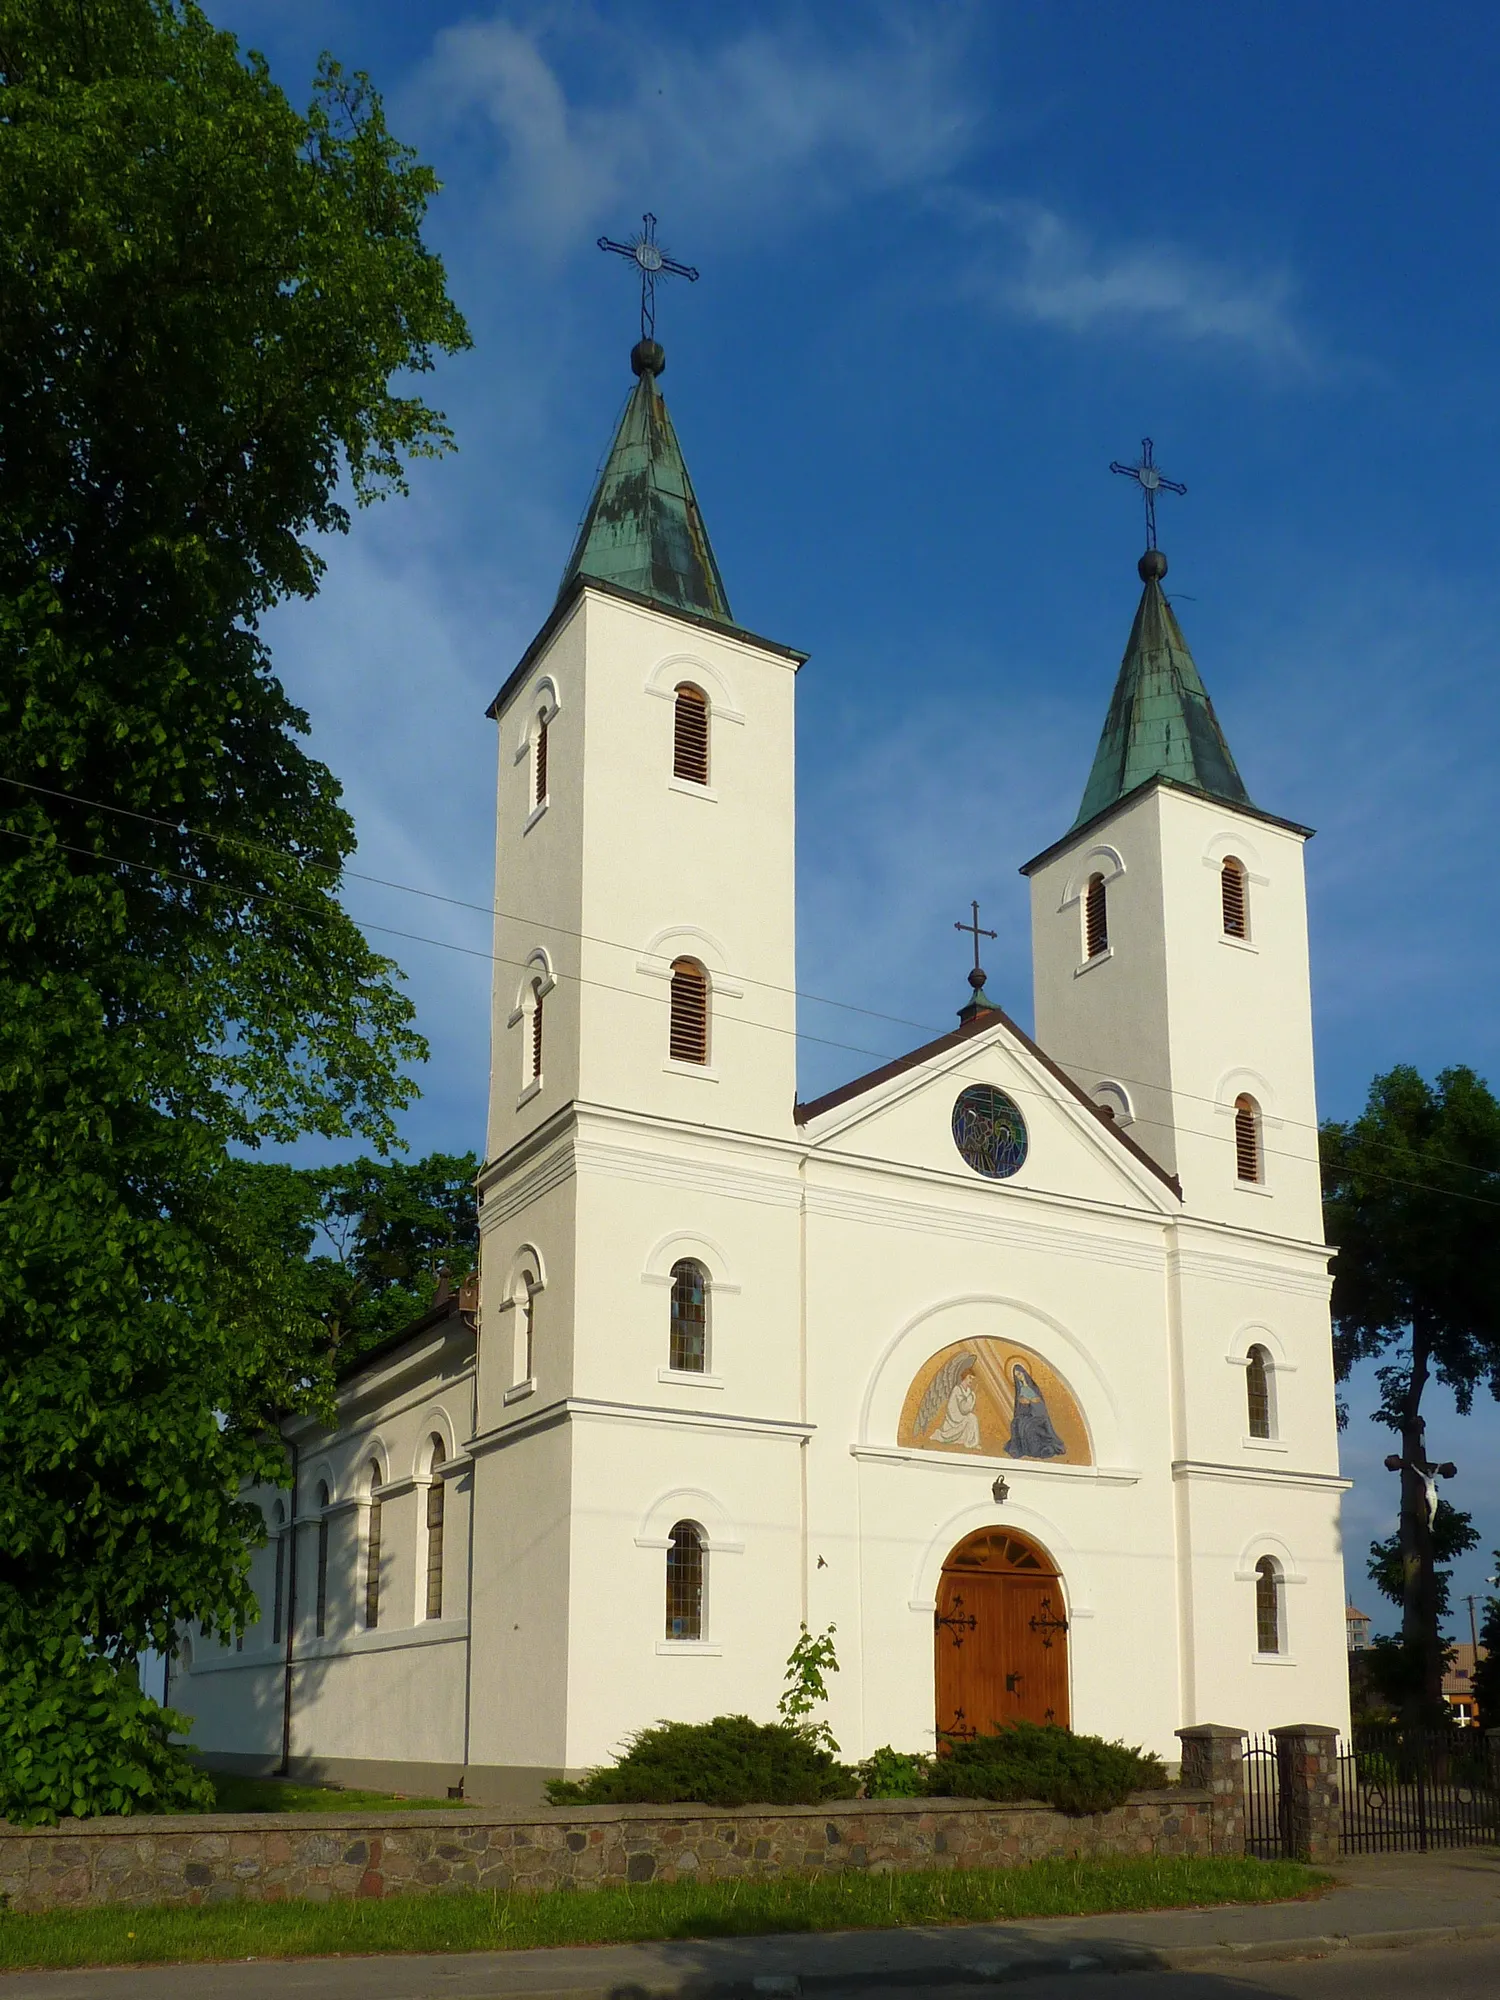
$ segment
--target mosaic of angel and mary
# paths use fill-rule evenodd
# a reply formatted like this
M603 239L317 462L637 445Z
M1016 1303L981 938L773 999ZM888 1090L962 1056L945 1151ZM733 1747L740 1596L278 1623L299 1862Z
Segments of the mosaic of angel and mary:
M1075 1398L1055 1370L1031 1349L990 1337L980 1337L945 1348L925 1363L907 1393L900 1420L898 1442L908 1447L1077 1464L1091 1463L1087 1429Z

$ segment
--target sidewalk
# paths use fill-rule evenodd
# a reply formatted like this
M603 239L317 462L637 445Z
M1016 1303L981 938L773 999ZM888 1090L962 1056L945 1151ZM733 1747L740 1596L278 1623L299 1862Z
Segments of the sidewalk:
M1339 1950L1451 1941L1461 1936L1500 1936L1500 1849L1468 1849L1437 1854L1358 1857L1338 1866L1339 1887L1313 1902L899 1931L850 1932L547 1951L227 1963L0 1975L0 2000L626 2000L793 2000L797 1994L880 1993L1022 1981L1045 1973L1225 1967L1263 1959L1323 1956Z

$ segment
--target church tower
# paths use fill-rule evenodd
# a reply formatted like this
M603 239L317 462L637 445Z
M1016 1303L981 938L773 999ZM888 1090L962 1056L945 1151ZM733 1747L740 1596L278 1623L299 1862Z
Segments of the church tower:
M685 1521L697 1538L683 1563L721 1559L729 1533L707 1495L727 1493L745 1518L769 1495L795 1521L800 1457L796 1173L784 1156L795 1137L794 686L804 656L737 626L662 391L663 348L645 337L630 355L635 379L548 618L489 709L498 729L495 957L487 1160L481 1179L482 1294L476 1408L476 1504L496 1527L476 1553L475 1601L499 1684L528 1691L523 1710L487 1713L472 1756L494 1767L560 1771L598 1760L640 1717L665 1712L653 1681L662 1640L659 1569ZM578 1663L612 1633L639 1626L641 1643L601 1696ZM769 1565L765 1591L796 1601L792 1540L772 1536L743 1568ZM692 1674L690 1698L733 1708L751 1700L747 1685L722 1686L711 1670ZM754 1291L754 1326L739 1302L744 1261L772 1274ZM673 1658L721 1656L696 1629L673 1639ZM666 1518L646 1517L645 1487L669 1469Z
M1036 1035L1042 1047L1180 1183L1186 1213L1273 1235L1322 1242L1303 849L1311 831L1252 804L1163 585L1167 557L1152 546L1138 563L1142 593L1082 802L1070 831L1024 868L1031 881Z

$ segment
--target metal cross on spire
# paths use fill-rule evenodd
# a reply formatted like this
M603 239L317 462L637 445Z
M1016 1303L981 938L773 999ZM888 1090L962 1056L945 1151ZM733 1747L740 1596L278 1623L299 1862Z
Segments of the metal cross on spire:
M656 241L655 233L657 218L649 212L643 215L643 231L623 243L602 235L597 241L597 248L631 259L638 266L641 282L641 336L643 341L655 340L655 288L658 277L666 275L679 276L696 283L700 275L697 269L674 260L666 254Z
M1135 480L1143 492L1145 503L1148 552L1158 549L1155 506L1157 492L1164 490L1183 496L1187 490L1185 485L1165 477L1154 463L1152 438L1142 439L1142 457L1138 464L1129 464L1118 461L1111 462L1110 469L1112 473L1128 476Z
M985 975L981 967L979 940L981 936L995 939L998 935L995 930L982 928L978 923L978 903L976 899L971 902L972 919L969 926L955 920L954 929L972 935L974 947L974 966L968 977L976 995L985 984Z

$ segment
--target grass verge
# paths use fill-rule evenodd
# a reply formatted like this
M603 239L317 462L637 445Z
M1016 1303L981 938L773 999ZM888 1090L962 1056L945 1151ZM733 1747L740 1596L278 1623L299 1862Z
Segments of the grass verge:
M223 1813L396 1811L462 1808L466 1801L395 1795L382 1792L313 1785L302 1785L275 1778L250 1778L220 1773L211 1773L217 1801L213 1810Z
M320 1904L301 1902L217 1904L192 1908L100 1909L32 1915L0 1913L0 1969L13 1969L356 1954L499 1950L946 1924L1286 1900L1318 1895L1333 1879L1297 1863L1223 1859L1137 1859L1045 1862L1009 1869L667 1884L521 1894L474 1892Z

